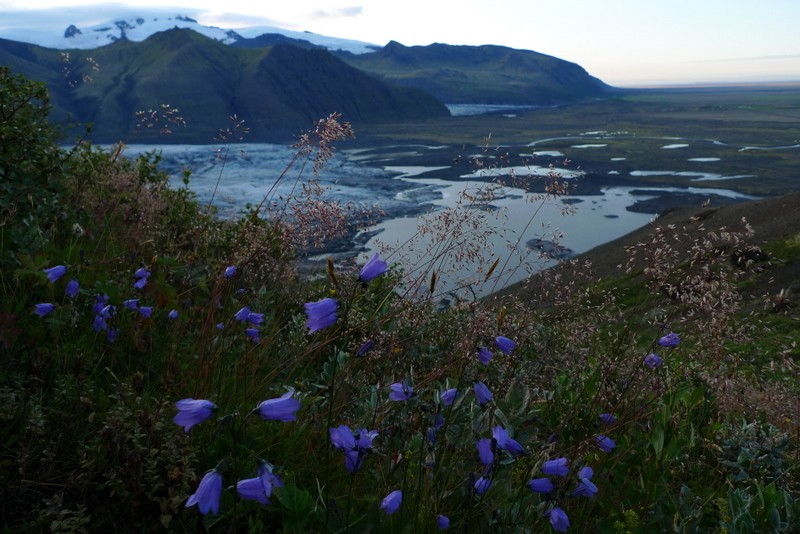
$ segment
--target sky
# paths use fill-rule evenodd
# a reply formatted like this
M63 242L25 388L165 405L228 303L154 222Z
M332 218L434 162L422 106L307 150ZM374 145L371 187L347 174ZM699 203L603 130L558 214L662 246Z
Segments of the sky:
M265 25L369 42L383 46L392 39L408 46L438 42L456 45L492 44L537 51L580 64L591 74L614 86L686 85L725 82L775 82L800 81L800 0L406 0L400 1L380 0L224 0L170 0L166 9L163 1L149 0L110 3L93 0L0 0L0 30L6 24L51 25L60 33L70 24L87 26L135 15L140 12L190 16L203 24L229 29Z

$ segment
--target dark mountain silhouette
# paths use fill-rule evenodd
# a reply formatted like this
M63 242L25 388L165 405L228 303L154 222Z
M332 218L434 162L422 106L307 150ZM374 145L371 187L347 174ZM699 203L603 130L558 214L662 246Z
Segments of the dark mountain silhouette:
M413 120L420 117L445 116L449 113L442 103L419 89L391 86L348 65L325 50L280 44L252 49L231 47L190 30L176 29L154 34L143 42L120 41L94 50L59 51L0 39L0 61L19 73L47 84L53 105L53 120L93 123L92 139L97 142L212 142L220 129L230 125L230 116L235 115L251 129L247 141L285 140L302 130L310 128L315 120L337 111L356 126L364 122ZM162 105L167 105L186 121L186 128L165 121L172 133L169 137L159 136L161 123L154 128L137 128L137 112L153 109L156 123L162 122Z

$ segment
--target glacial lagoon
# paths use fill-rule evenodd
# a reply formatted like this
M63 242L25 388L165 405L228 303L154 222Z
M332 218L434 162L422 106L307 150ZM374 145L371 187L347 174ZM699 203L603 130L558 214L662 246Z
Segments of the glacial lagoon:
M652 221L655 215L628 210L635 203L668 192L711 194L742 200L749 197L725 189L609 186L602 188L601 194L542 199L521 189L496 185L495 180L511 169L458 176L458 180L439 178L435 173L448 171L450 166L396 165L404 153L410 157L418 150L414 147L389 147L393 158L364 157L360 150L342 150L315 178L310 164L286 169L294 154L292 147L270 144L243 144L218 147L211 145L129 145L124 150L127 157L156 150L161 156L160 167L171 174L172 187L183 187L183 171L190 171L188 186L202 203L213 202L222 217L230 217L251 205L258 205L270 190L274 199L289 196L298 190L298 180L317 178L325 191L325 199L349 204L363 210L382 210L383 217L356 237L349 252L362 262L375 251L404 270L409 277L429 278L431 270L439 272L437 294L459 293L459 297L482 296L523 279L530 273L554 264L556 260L540 244L558 242L561 251L577 254L626 234ZM433 227L432 220L445 210L457 208L467 215L464 224L476 226L463 234L465 241L490 229L479 248L482 258L459 258L459 253L468 250L466 244L450 243L452 254L442 254L433 235L419 236L420 229ZM499 258L498 266L489 281L480 283L469 290L458 290L460 281L474 279L482 281L487 267ZM517 173L546 174L547 166L516 168ZM570 179L580 175L579 171L563 171L563 178ZM563 152L542 150L539 155L561 156ZM678 175L681 171L643 171Z

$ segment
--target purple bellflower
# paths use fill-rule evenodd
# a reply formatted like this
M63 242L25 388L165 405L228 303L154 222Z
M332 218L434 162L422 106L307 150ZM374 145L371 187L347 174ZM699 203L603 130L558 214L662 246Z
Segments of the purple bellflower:
M34 305L34 309L33 313L40 317L44 317L52 313L55 308L55 305L51 303L38 303Z
M482 382L476 382L473 389L478 400L482 407L483 406L492 400L493 396L491 392L486 385Z
M266 462L261 462L258 471L258 476L254 478L241 480L236 485L237 492L242 499L256 501L266 505L270 503L269 498L274 487L282 487L283 483L279 477L273 473L273 467Z
M263 324L265 320L265 316L263 313L259 313L251 312L247 318L247 322L254 325L259 325Z
M476 445L481 463L485 466L491 465L494 461L493 444L491 439L487 438L481 438L476 444Z
M516 347L516 342L506 337L502 336L497 336L495 339L495 343L498 349L506 355L510 355Z
M595 439L596 443L603 452L608 453L612 451L616 446L616 444L614 440L604 435L598 435Z
M193 426L203 422L210 418L217 407L214 403L208 400L188 398L176 401L176 407L180 412L174 417L173 422L184 427L184 431L188 432Z
M122 301L121 305L127 309L136 311L138 308L139 303L139 299L128 299L123 301Z
M436 518L436 524L438 530L447 530L450 526L450 520L447 516L439 514Z
M603 413L598 416L603 423L608 425L613 424L617 421L617 419L613 414L609 413Z
M71 279L67 284L65 290L65 295L73 300L77 296L80 288L79 282L75 279Z
M554 486L551 479L547 478L536 478L528 481L528 486L531 491L538 493L549 493L554 490Z
M554 507L548 514L551 525L555 531L563 533L567 531L570 525L569 519L566 513L562 509L558 507Z
M440 400L444 406L448 406L452 405L458 394L457 388L452 388L447 390L440 393Z
M480 495L484 494L490 488L492 484L492 480L484 477L480 477L474 484L474 488L477 494Z
M43 271L46 275L49 282L52 283L56 282L58 280L66 273L67 269L64 265L58 265L47 269L43 269Z
M663 359L656 354L652 353L647 355L644 359L645 364L652 369L657 369L663 365Z
M397 383L391 384L390 389L392 390L389 395L389 399L396 401L404 401L412 398L415 394L412 386L405 380Z
M256 409L261 417L266 420L275 420L285 422L296 421L296 416L295 414L301 405L300 401L293 398L294 391L290 390L279 398L271 399L263 401L258 405Z
M222 488L222 476L216 469L212 469L205 474L198 487L195 493L190 496L187 501L185 506L190 507L197 504L200 513L206 515L209 511L216 515L219 510L219 504Z
M571 495L576 496L580 496L591 497L595 496L598 491L597 487L590 480L593 475L593 471L591 467L586 466L579 470L578 475L579 481L578 485Z
M355 353L356 357L361 357L363 356L372 349L374 345L374 340L368 339L359 347Z
M525 451L520 443L510 437L507 430L499 425L493 428L492 433L498 447L515 456L522 454Z
M340 425L339 427L329 429L330 439L333 446L337 449L345 452L345 467L350 474L354 473L362 466L365 455L372 450L372 442L378 434L377 431L369 431L363 428L358 429L358 438L355 437L349 427L345 425Z
M384 274L388 271L388 267L387 263L379 258L379 254L375 253L371 259L365 264L360 273L359 278L360 281L365 284L375 278Z
M322 330L335 324L338 316L337 315L338 305L337 301L331 298L325 298L319 301L306 303L305 308L307 319L306 325L309 329L309 334Z
M558 476L565 477L569 471L568 463L569 463L567 458L562 457L554 460L545 461L541 470L545 475L554 476Z
M660 338L658 342L661 347L667 348L677 346L680 342L680 338L679 334L673 333L669 333L664 336Z
M146 285L151 274L151 272L143 267L136 270L134 274L136 280L133 285L134 288L139 289L143 289Z
M258 344L259 343L261 339L259 330L256 328L246 328L245 331L246 336L254 343Z
M224 271L224 275L226 278L230 278L234 276L235 275L237 271L237 267L232 265L227 267Z
M385 497L383 499L380 506L381 510L388 515L394 514L400 507L402 503L402 490L394 490Z
M483 365L488 365L493 357L493 354L487 347L483 346L477 351L478 358Z
M250 308L245 306L240 309L234 316L235 320L242 322L246 322L250 316L251 312Z
M174 320L178 318L179 314L179 313L176 309L172 309L168 314L169 319Z
M150 306L143 306L139 308L139 312L141 316L145 318L150 318L152 315L154 307Z

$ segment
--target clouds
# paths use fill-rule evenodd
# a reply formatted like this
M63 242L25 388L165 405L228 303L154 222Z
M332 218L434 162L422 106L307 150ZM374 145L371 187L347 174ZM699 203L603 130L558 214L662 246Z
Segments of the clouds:
M311 20L324 20L333 19L352 18L357 17L363 13L363 6L348 6L350 7L345 7L323 10L314 11L311 15Z

